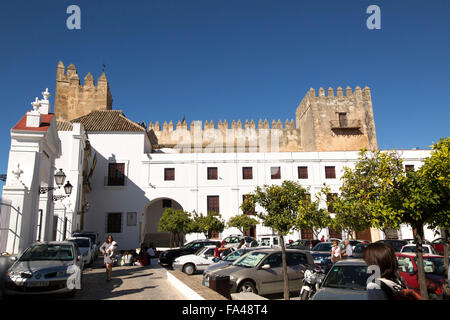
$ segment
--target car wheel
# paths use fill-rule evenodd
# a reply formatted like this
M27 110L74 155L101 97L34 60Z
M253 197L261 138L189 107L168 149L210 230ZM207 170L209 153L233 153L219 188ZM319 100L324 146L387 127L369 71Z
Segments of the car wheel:
M190 264L186 264L183 268L183 272L189 275L192 275L195 271L195 266L193 264L189 263Z
M253 282L249 281L244 281L243 283L239 285L238 292L249 292L257 294L257 290L255 285Z

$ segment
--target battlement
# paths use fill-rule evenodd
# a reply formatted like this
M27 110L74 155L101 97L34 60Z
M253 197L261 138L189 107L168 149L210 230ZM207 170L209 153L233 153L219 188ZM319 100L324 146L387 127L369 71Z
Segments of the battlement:
M75 65L71 64L66 68L61 60L57 65L56 79L55 102L55 113L58 120L64 120L69 121L87 114L95 110L112 110L112 98L107 78L104 71L97 80L96 85L94 79L90 72L85 76L83 85L81 85L79 76Z
M370 88L366 86L363 90L358 85L353 92L351 87L347 86L345 90L345 96L343 88L339 86L336 90L336 94L334 93L334 89L330 87L325 91L324 87L320 87L317 94L315 88L311 88L308 92L305 98L319 98L323 97L328 98L355 98L365 100L371 100L371 95Z
M149 135L153 141L152 142L155 149L162 148L175 148L180 152L291 152L300 151L300 139L299 130L295 128L294 120L285 120L284 126L280 119L277 121L273 120L271 126L266 118L264 121L260 119L257 126L254 120L246 120L243 124L240 119L237 121L233 120L230 126L227 120L221 121L220 119L216 127L213 121L192 121L189 126L185 121L178 121L176 128L171 120L168 124L166 120L162 126L158 122L149 124Z

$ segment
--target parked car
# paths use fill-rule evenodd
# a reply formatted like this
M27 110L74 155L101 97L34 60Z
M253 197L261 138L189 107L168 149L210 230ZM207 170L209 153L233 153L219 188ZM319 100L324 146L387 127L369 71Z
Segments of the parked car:
M339 261L333 265L324 280L318 292L313 296L313 300L367 300L368 298L366 287L369 275L367 272L367 266L363 259L346 259Z
M390 239L383 239L385 240L380 240L376 242L384 243L392 247L396 252L400 252L403 246L404 246L408 243L404 240Z
M193 254L205 246L210 245L215 245L221 241L219 241L204 239L202 240L196 240L188 243L183 246L184 247L164 251L160 253L159 258L159 264L163 265L167 265L172 268L173 261L177 258L184 255Z
M363 243L369 244L371 242L368 240L349 240L350 246L351 244L353 251L358 244ZM341 251L345 250L345 241L341 241L339 244Z
M417 248L415 244L410 244L403 246L403 248L399 251L402 253L407 253L407 252L411 253L415 253L417 252ZM423 253L426 254L436 254L433 247L430 245L424 244L423 247Z
M198 271L203 271L210 265L215 263L213 262L214 256L214 249L217 247L214 245L207 245L200 249L194 254L184 255L179 257L174 260L173 265L174 270L179 270L189 275L191 275ZM236 250L233 247L232 251Z
M245 241L245 244L249 247L254 247L258 246L258 243L255 238L247 236L239 235L231 235L227 237L222 240L225 241L227 246L231 245L235 247L238 247L239 244L242 239L246 240Z
M317 264L322 267L327 271L331 267L332 263L331 258L331 254L333 243L331 242L320 242L313 247L310 252L314 260L314 263Z
M281 243L279 235L275 235L271 234L272 235L260 235L257 237L258 241L258 245L259 247L274 248L279 248Z
M415 241L415 239L402 239L408 243L406 244L416 244ZM433 244L429 241L425 239L423 239L423 244L431 245Z
M435 248L436 253L441 254L439 255L444 255L444 249L445 239L443 238L438 238L434 240L433 239L432 243L434 250Z
M366 242L367 243L360 242L362 243L358 243L353 250L353 254L352 258L363 258L364 253L364 249L370 244Z
M263 295L283 292L284 287L281 249L260 249L251 251L236 261L231 265L212 272L211 271L210 278L216 275L221 276L230 276L231 292L252 292ZM292 249L286 249L287 266L289 283L289 287L291 291L299 291L301 287L301 283L306 265L314 264L310 252Z
M207 267L203 273L203 277L202 284L208 287L209 287L209 277L211 273L212 272L230 265L243 256L248 253L254 250L260 249L261 248L252 247L248 247L246 248L242 248L235 251L222 258L221 260L215 263L213 263L208 266Z
M32 245L25 250L15 261L8 271L5 287L5 293L9 295L20 294L38 294L65 293L69 295L75 294L75 289L81 289L83 262L77 244L68 241L54 242L39 242Z
M424 266L426 279L426 283L429 295L433 299L441 299L444 293L443 286L445 276L450 280L450 271L445 275L444 264L444 257L433 254L423 254L424 262ZM398 261L400 274L405 279L407 286L420 294L420 290L417 271L417 255L414 253L398 253L396 254Z
M316 244L321 242L320 240L300 239L288 244L286 247L287 248L303 250L311 250Z
M96 260L98 256L99 252L100 241L99 240L98 233L94 232L84 231L83 232L79 231L80 232L74 232L72 233L72 237L87 237L91 238L92 244L93 259Z
M87 237L71 237L66 240L77 244L78 247L84 263L84 267L92 264L94 260L94 255L92 242L91 238Z

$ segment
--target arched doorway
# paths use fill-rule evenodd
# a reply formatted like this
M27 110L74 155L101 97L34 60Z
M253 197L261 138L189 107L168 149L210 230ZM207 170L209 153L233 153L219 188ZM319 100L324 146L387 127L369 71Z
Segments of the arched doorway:
M172 208L178 210L183 210L182 206L176 201L172 199L168 198L158 198L151 201L144 207L143 212L142 222L141 229L140 241L148 246L151 242L157 247L170 247L170 233L158 231L159 222L166 208Z

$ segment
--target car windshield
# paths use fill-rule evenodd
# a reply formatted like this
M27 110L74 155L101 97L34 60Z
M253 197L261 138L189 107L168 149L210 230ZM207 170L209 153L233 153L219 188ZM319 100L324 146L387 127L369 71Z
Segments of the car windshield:
M413 246L405 246L402 250L402 252L411 252L416 253L417 251L417 249L415 245ZM423 246L423 253L431 253L429 249L429 247L425 246Z
M340 266L334 266L329 272L323 285L325 287L338 288L343 289L362 290L366 290L367 280L369 276L367 272L367 267L365 266L342 265Z
M331 253L332 248L332 244L330 243L319 243L311 249L313 250L311 251L330 251Z
M240 241L241 240L237 237L228 237L224 239L226 243L239 243Z
M96 241L96 235L94 234L86 234L76 233L72 235L74 236L72 237L89 237L92 241L92 243L95 243Z
M196 255L200 256L202 254L207 250L210 248L204 247L202 248L201 248L195 252L195 256Z
M248 268L252 268L259 264L267 255L267 253L257 252L252 252L238 260L232 265L236 266L240 266Z
M263 246L270 246L270 238L261 238L260 241L260 245Z
M443 276L445 275L444 262L444 258L442 257L424 257L424 267L425 273L430 274L434 274ZM417 258L418 257L414 258L416 264L417 266ZM450 260L449 258L449 262L450 264Z
M241 257L249 251L243 250L238 250L226 256L226 257L222 260L231 262L235 261Z
M90 241L87 239L81 239L77 238L79 239L71 239L67 241L69 241L77 244L79 248L84 247L89 247L90 245Z
M353 253L363 253L364 250L367 245L368 244L364 244L360 243L356 245L354 251L353 249Z
M49 244L41 244L37 245L34 245L28 248L20 258L19 261L69 261L73 260L73 250L71 245Z

